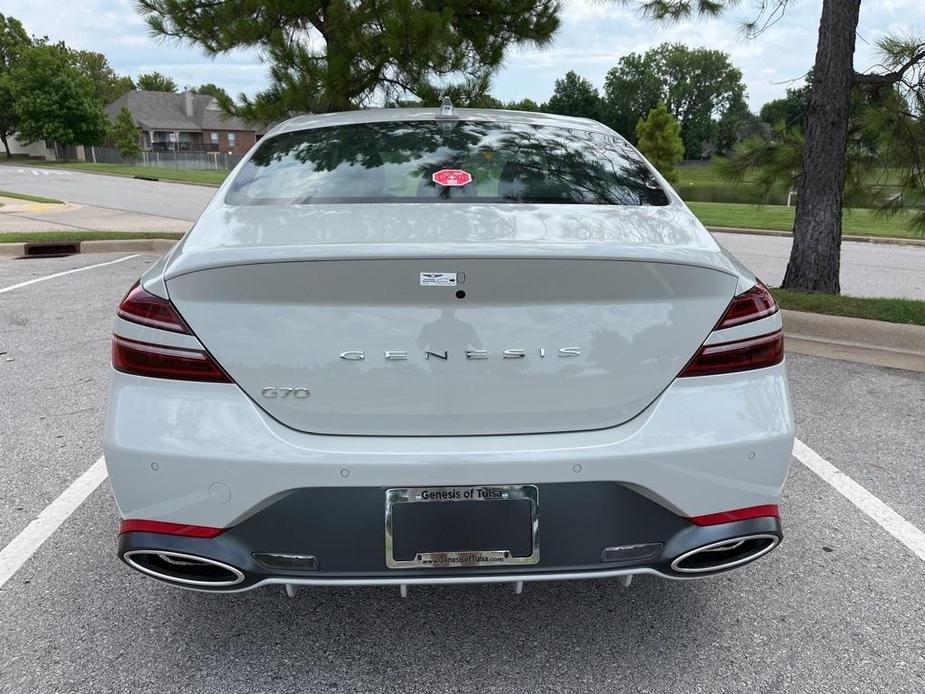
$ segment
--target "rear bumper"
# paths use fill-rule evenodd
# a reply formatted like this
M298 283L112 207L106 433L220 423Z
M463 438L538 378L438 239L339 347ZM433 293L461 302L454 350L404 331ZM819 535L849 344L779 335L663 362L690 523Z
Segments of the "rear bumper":
M650 573L680 578L670 567L671 560L689 549L743 534L764 533L780 538L780 523L771 517L709 527L692 526L686 518L778 503L789 465L794 433L784 363L773 367L728 375L677 379L644 411L625 425L601 430L560 434L460 437L372 437L311 435L293 431L270 418L234 384L186 383L113 373L104 447L111 483L122 517L230 529L212 540L127 532L120 539L120 555L135 548L154 548L209 557L241 569L247 580L226 589L237 590L267 583L423 583L560 579ZM481 570L387 570L384 559L384 494L388 488L536 484L541 490L541 564L528 568ZM319 573L296 576L273 574L256 564L251 553L262 551L296 553L319 554ZM599 560L603 546L662 542L659 555L624 566L605 565ZM301 498L308 507L328 509L318 517L308 518L288 507ZM598 501L589 505L573 492L583 486ZM594 513L573 524L586 504ZM659 531L642 533L640 524Z
M111 482L122 516L214 527L233 527L286 492L302 488L421 487L614 481L638 491L681 516L689 517L778 502L793 449L794 430L784 364L767 368L727 375L677 379L645 410L629 422L613 428L560 434L454 437L376 437L311 435L291 430L268 417L236 385L171 381L113 373L103 449Z
M693 578L732 569L753 560L751 554L717 559L715 569L693 572L679 569L675 560L696 549L733 538L767 536L767 543L755 548L754 559L772 549L782 537L780 521L770 516L705 527L698 526L618 483L591 482L538 485L538 563L528 566L388 569L386 565L383 517L385 494L383 488L311 489L295 490L217 537L204 539L145 532L128 532L120 535L119 555L135 568L140 568L131 556L138 551L157 551L202 558L235 568L241 580L226 586L184 585L208 590L240 591L271 583L365 585L432 583L500 582L588 578L648 573L670 578ZM264 565L259 558L267 554L312 556L316 562L310 570L282 570ZM604 555L607 548L630 548L617 557Z

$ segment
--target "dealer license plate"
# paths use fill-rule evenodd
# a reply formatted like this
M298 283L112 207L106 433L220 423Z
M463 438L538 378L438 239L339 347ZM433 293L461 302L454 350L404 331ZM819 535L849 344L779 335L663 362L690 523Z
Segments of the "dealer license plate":
M538 519L538 488L534 485L487 485L483 486L411 488L388 489L386 495L385 547L387 567L394 569L421 568L451 569L457 568L535 564L539 562Z

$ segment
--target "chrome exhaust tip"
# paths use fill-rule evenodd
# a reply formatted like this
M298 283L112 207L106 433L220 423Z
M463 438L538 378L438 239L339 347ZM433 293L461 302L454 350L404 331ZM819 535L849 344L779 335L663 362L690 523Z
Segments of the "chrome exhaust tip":
M126 551L122 558L129 566L148 575L171 583L202 588L233 586L244 581L245 576L239 569L224 563L203 557L171 551L142 549Z
M740 566L755 560L773 550L781 541L777 535L762 533L735 537L719 541L688 551L672 561L671 568L678 573L705 573L716 572Z

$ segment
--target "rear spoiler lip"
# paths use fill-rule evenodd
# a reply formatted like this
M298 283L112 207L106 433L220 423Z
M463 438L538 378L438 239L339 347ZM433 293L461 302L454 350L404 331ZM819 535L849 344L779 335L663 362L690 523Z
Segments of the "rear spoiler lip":
M385 259L433 260L438 259L474 260L529 259L609 260L614 261L658 263L702 268L753 281L753 277L743 277L742 268L722 252L699 248L667 247L660 245L603 246L599 244L523 242L493 243L438 244L428 243L350 244L320 244L216 248L198 251L187 246L182 253L173 255L163 275L165 281L179 276L206 270L256 264L292 262L339 261L367 261Z

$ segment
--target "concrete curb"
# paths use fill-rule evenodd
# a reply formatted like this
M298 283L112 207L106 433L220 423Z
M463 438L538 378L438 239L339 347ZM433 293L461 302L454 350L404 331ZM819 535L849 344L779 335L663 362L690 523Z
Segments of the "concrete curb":
M167 239L139 239L137 240L93 240L80 242L80 253L152 252L164 254L176 245L178 241Z
M25 251L25 243L0 243L0 258L12 258L24 255Z
M156 253L163 254L169 251L179 241L168 239L128 239L124 240L90 240L62 243L77 243L79 253ZM0 243L0 258L14 258L23 256L28 242L17 242L13 243Z
M796 353L921 372L925 373L925 327L919 326L785 310L782 314L786 339L785 344L787 351Z
M845 241L887 245L918 246L925 247L925 239L906 239L890 237L880 237L857 235L843 235L841 240ZM792 238L792 232L743 228L707 226L707 230L713 233L725 233L744 234L760 236L781 237Z

